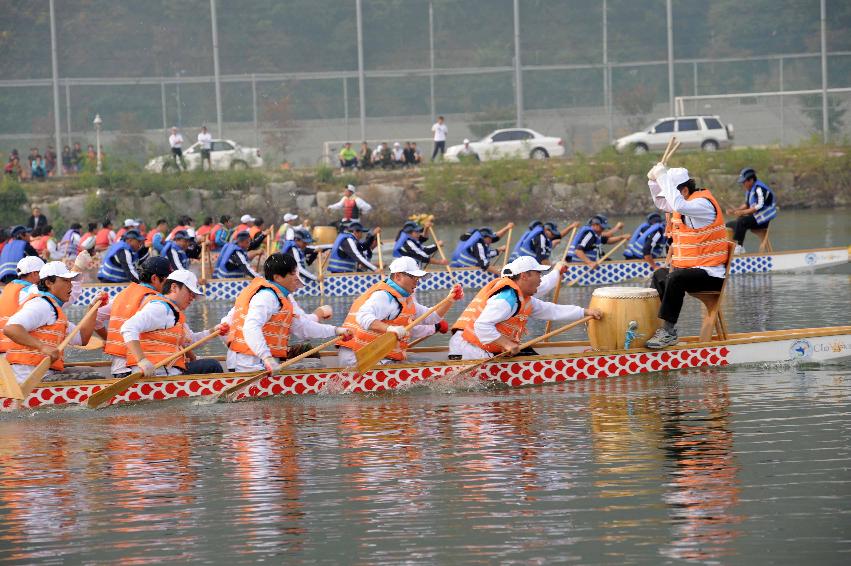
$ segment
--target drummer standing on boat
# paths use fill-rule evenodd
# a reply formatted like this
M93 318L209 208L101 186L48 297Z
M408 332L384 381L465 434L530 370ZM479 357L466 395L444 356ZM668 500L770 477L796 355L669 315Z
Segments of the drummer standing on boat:
M743 168L736 182L742 185L745 192L745 203L736 208L729 208L726 212L739 218L726 224L734 230L733 240L737 243L736 253L745 253L743 243L748 230L764 230L768 228L770 222L777 214L778 210L774 193L768 186L758 179L755 170L751 168Z
M369 213L372 209L372 206L360 197L355 196L356 188L353 184L348 184L344 190L343 196L339 202L327 206L328 210L342 210L342 214L341 223L352 221L360 221L362 215Z
M467 359L477 359L488 358L507 351L514 355L520 353L519 347L529 318L571 321L580 319L584 316L592 316L598 319L602 316L598 309L586 309L578 306L557 304L541 300L535 297L542 282L542 273L550 270L551 266L541 264L532 257L521 256L505 266L501 277L494 280L479 291L452 327L453 335L449 344L449 354ZM522 353L534 355L534 351ZM557 270L556 277L561 274Z
M6 358L11 365L19 383L23 383L36 367L48 356L52 362L47 377L64 369L63 353L56 348L74 328L62 308L71 298L72 282L80 273L69 271L63 262L54 261L46 264L39 270L38 294L30 296L17 312L10 317L4 329L4 334L9 340ZM70 345L86 345L93 332L95 324L95 317L90 317L80 328L80 332L70 341ZM106 293L102 293L99 298L105 303L107 298Z
M272 371L289 357L288 351L293 338L306 340L351 335L347 329L317 322L318 315L307 315L295 301L293 295L303 284L298 275L298 265L292 257L274 253L264 262L264 276L255 278L238 296L234 306L222 321L232 326L226 340L228 346L227 367L239 371Z
M676 326L686 293L720 291L726 272L725 264L728 254L727 236L721 207L708 189L697 189L695 182L684 167L667 169L661 162L648 171L650 193L655 205L661 210L672 214L672 245L671 268L659 268L653 274L651 284L658 292L661 302L659 317L664 324L646 344L646 348L659 349L674 345L679 341Z
M222 373L221 363L213 359L196 359L192 351L165 367L154 369L157 363L170 357L189 345L213 333L226 334L229 329L227 324L220 324L210 331L193 332L186 322L185 311L198 296L203 296L194 273L182 268L169 274L163 285L162 293L149 294L143 299L141 308L120 326L120 333L126 347L126 363L132 373L141 372L147 377L154 375L165 375Z
M390 332L395 333L399 340L396 348L386 356L384 363L403 362L407 359L408 341L433 334L443 321L443 317L454 302L463 299L463 290L457 283L453 288L451 299L442 305L409 332L406 328L412 321L430 309L417 302L414 296L414 292L421 278L427 274L412 257L402 257L394 260L390 265L390 277L374 285L354 302L344 322L344 326L353 333L352 337L339 343L338 357L340 365L348 367L357 365L356 352L384 334Z
M123 324L140 310L144 301L150 296L161 293L167 277L173 270L168 260L164 257L149 257L144 260L139 267L139 282L130 284L112 299L110 303L98 309L95 330L107 340L102 351L112 358L111 371L113 377L119 378L128 375L130 371L126 364L127 348L120 331Z

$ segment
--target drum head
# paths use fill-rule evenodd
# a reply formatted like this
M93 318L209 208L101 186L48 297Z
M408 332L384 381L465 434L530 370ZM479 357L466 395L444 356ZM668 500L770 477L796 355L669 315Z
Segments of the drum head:
M592 294L593 297L620 299L647 299L658 298L658 294L656 290L652 288L626 287L616 287L606 287L595 289Z

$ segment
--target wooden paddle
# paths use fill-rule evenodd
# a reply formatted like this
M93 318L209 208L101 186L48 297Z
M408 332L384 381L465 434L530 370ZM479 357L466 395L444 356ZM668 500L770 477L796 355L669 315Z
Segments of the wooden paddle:
M551 337L564 332L576 326L593 318L589 315L578 320L565 325L555 330L546 333L536 338L521 344L519 350L525 349L545 340L547 340ZM453 375L457 377L470 373L486 364L497 360L511 357L510 351L505 351L464 369Z
M105 405L115 396L124 392L144 377L144 372L136 372L118 380L101 390L95 393L89 397L86 404L90 408L99 408ZM208 335L167 358L155 364L154 369L160 368L170 364L190 351L208 342L219 335L217 329L212 329Z
M508 229L508 234L506 239L504 256L503 261L503 269L507 265L509 257L511 253L511 249L510 246L512 238L513 227Z
M559 275L554 292L553 299L552 303L558 304L562 282L562 277ZM568 239L568 248L574 237L577 229L576 225L572 230ZM546 333L550 332L552 321L548 320L545 327L545 331Z
M433 240L434 240L438 250L440 256L442 260L446 261L446 257L444 253L441 245L438 239L432 225L429 226L429 231ZM451 278L453 283L457 282L455 276L448 261L445 265L445 267Z
M376 239L378 254L378 262L379 272L383 274L384 266L383 257L382 244L380 232L376 234Z
M22 400L25 398L17 381L16 376L11 366L5 356L0 356L0 397Z
M206 240L201 243L201 252L200 256L201 270L201 279L206 282L207 278L207 251L208 241Z
M105 345L105 341L101 337L94 333L93 333L88 342L85 346L72 345L71 347L75 349L80 350L89 351L102 349Z
M21 386L21 392L25 399L31 392L42 380L50 368L52 361L50 357L46 356L35 368ZM90 305L84 316L71 332L70 331L57 347L58 353L62 354L64 350L79 332L81 330L81 326L97 314L97 310L101 305L101 300L99 296Z
M264 377L270 374L269 370L265 370L249 376L243 381L224 389L216 398L218 400L232 397L234 393L258 381ZM322 350L339 342L344 337L338 336L333 339L323 343L293 358L287 360L274 369L272 373L276 373L297 362Z
M398 336L392 332L386 332L356 352L357 364L358 373L364 373L373 367L398 345ZM408 332L423 321L430 315L444 304L452 300L452 291L447 297L432 307L405 327Z
M328 263L327 261L323 262L323 254L322 250L319 250L318 255L317 276L320 292L320 305L324 304L324 275L325 267ZM330 260L330 251L328 254L328 260Z

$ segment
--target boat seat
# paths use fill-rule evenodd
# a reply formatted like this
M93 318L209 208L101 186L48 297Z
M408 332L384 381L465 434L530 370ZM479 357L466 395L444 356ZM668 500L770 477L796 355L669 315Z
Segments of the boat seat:
M759 248L759 252L762 253L773 252L773 248L769 239L768 233L770 228L770 225L763 229L752 229L750 230L753 234L759 238L760 242Z
M725 266L726 275L723 282L720 290L716 292L706 292L688 293L703 303L705 310L702 322L699 337L699 342L708 342L712 340L714 334L718 340L726 340L728 336L727 328L723 316L721 309L722 300L725 288L730 275L730 268L733 258L733 254L735 247L735 242L728 242L728 254Z

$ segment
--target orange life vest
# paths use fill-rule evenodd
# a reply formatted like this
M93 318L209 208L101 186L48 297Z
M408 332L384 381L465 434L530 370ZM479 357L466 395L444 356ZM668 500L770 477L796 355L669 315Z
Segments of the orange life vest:
M532 310L532 303L530 299L524 296L519 287L514 281L506 277L501 277L492 281L479 291L458 319L452 326L452 331L463 331L463 338L468 342L490 353L500 353L504 350L496 343L483 344L478 338L474 330L474 324L484 310L487 300L508 286L517 293L519 304L517 311L512 317L495 325L500 334L518 343L526 330L526 324Z
M201 237L203 242L205 240L204 236L212 233L212 225L203 225L196 230L196 237Z
M249 285L240 293L235 302L233 319L227 340L229 349L241 354L257 356L245 341L243 330L244 322L248 313L250 300L262 289L270 289L275 293L280 305L280 310L271 316L261 329L272 356L281 359L286 359L290 330L294 314L292 304L289 299L274 285L263 278L258 277L253 279Z
M230 239L235 241L236 237L239 233L244 231L248 232L250 227L249 225L242 223L241 222L234 230L231 235Z
M92 237L95 237L95 233L91 232L86 232L81 236L77 246L77 253L78 253L82 252L85 248L83 247L83 243L87 240Z
M416 306L412 296L405 297L397 290L383 281L374 285L354 302L344 322L343 326L353 331L353 338L339 342L339 346L348 348L356 352L383 334L383 333L362 328L356 321L356 314L367 300L375 293L381 291L386 291L400 304L400 314L394 319L381 321L386 324L396 326L407 326L416 316ZM398 361L406 360L406 351L408 347L408 339L398 341L397 347L384 357Z
M153 247L153 240L154 236L158 234L163 234L157 230L153 229L147 233L145 240L145 246L149 248Z
M155 364L170 357L182 349L185 336L185 314L170 300L160 295L148 295L142 302L142 308L152 301L163 301L173 310L176 320L176 324L169 328L153 330L141 333L139 339L142 350L146 358ZM137 366L139 361L128 348L126 358L128 366ZM183 370L186 368L186 355L178 358L172 365Z
M728 250L726 228L721 208L709 190L703 189L691 194L686 200L704 198L710 201L716 212L716 217L714 222L702 228L690 228L683 220L683 215L675 212L672 216L672 231L673 245L672 266L679 268L702 267L718 266L724 264L727 258Z
M54 299L48 296L39 294L31 296L24 302L25 306L29 301L38 299L47 300L54 309L57 319L53 324L42 326L33 330L28 334L42 342L56 347L60 344L67 334L68 319L61 307ZM5 354L10 364L19 364L33 366L38 366L46 357L33 348L16 343L10 340L9 348ZM64 367L64 360L61 356L50 365L50 369L61 371Z
M44 252L47 246L47 243L50 237L49 235L42 235L31 239L30 245L40 254Z
M107 228L102 228L97 232L95 242L95 247L98 249L104 249L108 248L111 244L110 240L110 236L111 230Z
M122 227L116 233L116 241L121 239L123 236L128 230L128 228Z
M344 197L343 202L343 220L347 220L359 217L359 212L356 201L356 197Z
M188 225L181 225L173 228L166 238L166 240L172 240L177 232L183 230L183 231L187 231L189 227Z
M126 357L127 353L126 345L120 331L121 326L141 308L143 302L148 296L157 294L156 289L137 283L130 283L127 288L121 291L113 300L110 313L106 343L103 349L104 353L119 357Z
M249 234L252 239L254 239L258 233L259 233L263 230L262 228L255 225L256 226L252 226L249 230Z
M0 352L7 352L13 342L5 336L2 331L10 317L19 310L20 306L19 302L20 294L26 287L19 283L11 282L6 284L0 296Z

